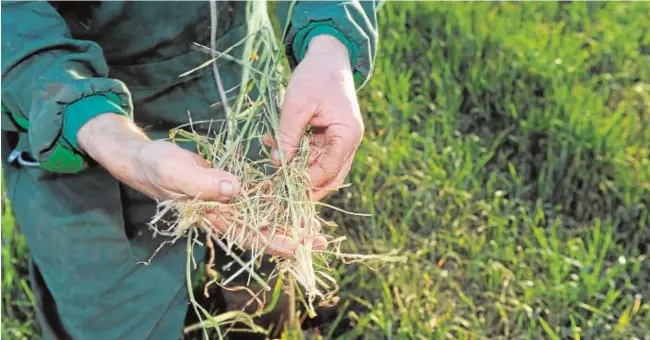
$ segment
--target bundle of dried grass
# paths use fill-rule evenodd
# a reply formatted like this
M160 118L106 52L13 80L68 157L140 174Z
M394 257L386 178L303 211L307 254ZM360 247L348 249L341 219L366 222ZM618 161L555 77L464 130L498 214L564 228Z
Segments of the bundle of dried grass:
M257 331L250 316L242 312L231 312L215 317L197 303L192 294L190 273L195 265L191 252L201 233L207 236L208 245L221 247L241 268L228 277L221 278L214 275L213 283L226 286L241 275L246 275L267 290L272 290L266 282L277 277L276 293L281 289L290 290L297 295L311 315L315 315L314 302L327 303L338 291L337 281L329 272L329 264L334 257L348 262L372 260L387 261L403 260L399 257L346 254L339 249L344 238L335 238L324 235L321 226L325 222L317 215L317 206L321 205L336 209L326 204L310 201L311 187L307 170L310 158L316 156L319 148L306 133L295 158L290 163L283 159L280 168L272 167L262 138L279 138L278 123L283 80L281 54L269 32L254 31L235 46L244 46L244 55L252 58L238 58L229 54L231 49L219 52L215 50L214 29L212 47L198 46L211 52L214 58L180 76L184 76L211 65L227 118L212 136L201 135L193 131L191 123L170 132L172 141L189 141L195 143L198 151L212 166L233 173L241 181L241 192L229 203L201 201L200 197L180 197L159 203L159 210L150 223L157 233L170 237L168 243L187 237L188 257L187 281L192 303L201 320L200 328L215 328L220 336L222 326L243 323ZM215 63L220 57L239 63L244 71L243 80L236 100L229 103ZM275 258L277 265L275 271L264 280L257 272L259 262L266 251L281 255ZM299 244L295 252L286 254L283 250L285 241ZM263 147L253 160L249 156L253 145ZM211 1L213 29L217 20L216 5ZM255 315L263 314L274 306L272 302ZM237 255L241 249L247 249L247 260ZM208 262L208 274L213 272L213 259ZM164 219L171 212L174 216L172 220ZM257 292L251 292L251 300L256 298Z

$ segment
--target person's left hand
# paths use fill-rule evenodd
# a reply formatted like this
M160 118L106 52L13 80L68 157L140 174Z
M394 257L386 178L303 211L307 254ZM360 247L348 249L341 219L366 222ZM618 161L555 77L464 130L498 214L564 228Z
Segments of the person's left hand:
M343 183L350 169L355 152L361 142L364 129L356 94L352 71L346 46L333 36L319 35L310 41L305 57L292 73L287 89L279 123L280 139L280 149L284 154L287 163L294 157L306 129L310 125L317 144L323 147L317 157L311 161L308 170L312 188L312 200L320 200L339 188ZM275 148L272 152L272 160L276 165L280 165L279 153Z

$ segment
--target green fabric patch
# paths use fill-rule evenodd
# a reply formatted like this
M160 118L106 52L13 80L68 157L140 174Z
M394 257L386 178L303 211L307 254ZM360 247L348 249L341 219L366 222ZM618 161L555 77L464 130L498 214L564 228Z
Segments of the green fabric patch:
M80 128L91 119L99 115L106 113L114 113L128 116L128 113L119 105L120 101L118 94L110 93L87 96L69 105L64 109L63 116L63 121L62 134L59 138L51 154L46 161L40 163L41 167L47 171L59 173L76 173L80 171L84 168L86 163L81 150L77 142L76 136Z
M62 136L71 146L75 151L82 152L77 142L77 134L83 125L93 118L105 113L114 113L128 116L128 114L120 105L120 100L117 94L108 93L93 95L83 98L67 106L64 111L64 118L62 132Z
M81 154L74 151L65 140L60 138L55 147L50 157L45 162L41 162L40 166L47 171L61 173L75 173L81 171L85 165L85 161Z
M19 126L23 129L27 130L29 126L29 122L26 118L19 115L14 115L13 113L12 116L13 119L16 123Z

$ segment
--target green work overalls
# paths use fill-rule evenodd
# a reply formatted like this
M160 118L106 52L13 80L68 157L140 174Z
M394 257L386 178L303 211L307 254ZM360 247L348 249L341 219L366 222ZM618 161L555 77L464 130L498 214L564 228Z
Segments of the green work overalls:
M81 151L76 142L76 132L89 119L106 112L120 113L132 118L153 139L166 138L169 130L188 122L188 111L194 121L224 118L210 66L183 78L178 76L212 57L195 44L210 46L210 11L208 2L165 2L2 2L2 158L6 191L28 245L35 270L31 273L37 296L52 298L56 306L56 321L40 318L45 338L102 339L179 339L188 304L185 270L186 253L185 242L168 245L147 266L139 262L148 260L164 239L153 235L147 224L155 212L156 202L120 183ZM361 85L369 76L376 48L375 2L332 1L318 2L283 3L279 5L279 22L282 27L289 21L289 29L285 45L292 67L301 60L310 38L319 34L331 34L348 45L357 83ZM269 26L266 4L262 2L251 3L252 15L246 15L247 2L217 2L217 49L223 51L248 34ZM219 59L218 64L225 89L238 88L241 70L237 63ZM205 250L197 246L195 257L201 259ZM242 58L243 49L234 49L230 54Z

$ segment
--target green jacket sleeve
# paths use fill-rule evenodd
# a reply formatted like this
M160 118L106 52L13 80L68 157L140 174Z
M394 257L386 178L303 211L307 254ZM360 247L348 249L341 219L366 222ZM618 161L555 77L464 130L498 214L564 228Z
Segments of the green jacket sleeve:
M3 114L8 114L27 134L32 155L44 169L54 172L71 173L78 172L86 166L85 157L77 145L76 134L83 124L95 116L109 112L132 116L132 106L130 95L123 82L108 78L108 67L101 48L94 42L73 39L64 20L47 1L29 2L3 2L1 8L2 30L1 48L2 60L1 64L2 80L1 90Z
M290 64L294 67L303 58L311 38L321 34L327 34L336 37L348 47L357 87L361 87L369 78L372 72L377 46L378 37L377 32L377 1L356 1L305 1L283 2L278 6L280 26L281 30L288 26L284 41Z

